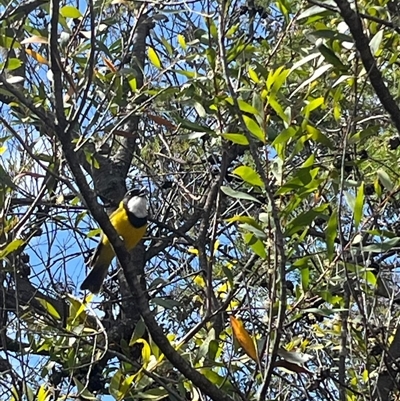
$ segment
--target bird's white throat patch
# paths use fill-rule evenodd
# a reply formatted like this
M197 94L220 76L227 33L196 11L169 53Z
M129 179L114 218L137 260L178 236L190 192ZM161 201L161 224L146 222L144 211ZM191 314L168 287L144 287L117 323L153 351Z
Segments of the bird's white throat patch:
M129 212L133 213L136 217L141 218L143 218L147 216L147 201L145 197L134 196L128 201L127 206Z

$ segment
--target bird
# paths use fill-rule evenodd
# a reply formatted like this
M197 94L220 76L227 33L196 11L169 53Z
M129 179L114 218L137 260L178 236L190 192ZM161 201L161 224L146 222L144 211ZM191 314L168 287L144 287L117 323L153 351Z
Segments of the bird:
M126 249L130 251L138 244L145 234L147 227L147 190L144 188L135 188L130 190L125 194L118 207L110 216L111 223L119 235L124 241ZM95 295L100 292L104 280L107 275L108 269L115 255L114 251L106 235L102 232L100 242L89 263L90 272L81 285L81 290L88 290Z

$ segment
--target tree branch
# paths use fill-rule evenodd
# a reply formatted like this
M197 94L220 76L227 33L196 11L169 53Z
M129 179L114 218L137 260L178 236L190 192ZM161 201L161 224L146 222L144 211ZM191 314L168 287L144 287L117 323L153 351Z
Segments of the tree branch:
M364 32L361 20L358 14L352 10L347 0L335 0L336 3L340 10L341 15L348 26L353 37L354 38L356 47L360 55L364 67L368 74L371 83L382 105L390 116L399 134L400 134L400 110L397 105L384 82L382 75L371 52L368 39Z

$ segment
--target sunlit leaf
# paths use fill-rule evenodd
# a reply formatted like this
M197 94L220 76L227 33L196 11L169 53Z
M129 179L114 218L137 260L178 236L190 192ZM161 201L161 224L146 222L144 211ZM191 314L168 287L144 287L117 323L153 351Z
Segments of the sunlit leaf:
M177 37L178 42L180 46L181 46L183 50L186 50L187 48L186 41L184 36L180 34L178 34Z
M221 136L228 140L229 140L234 143L241 145L249 145L249 144L248 140L244 134L227 133L225 134L221 134Z
M230 316L230 322L232 327L233 333L238 342L249 357L250 357L257 362L257 354L253 339L246 330L242 322L234 317L235 316Z
M354 215L355 227L357 229L361 221L362 215L363 215L364 197L364 183L363 181L358 189L357 194L355 201L354 211Z
M35 298L44 308L53 318L57 320L61 320L61 317L58 312L51 303L42 298L38 297Z
M263 142L265 142L265 133L260 127L256 121L249 117L245 115L243 115L243 119L249 132L258 139Z
M249 68L248 71L249 76L255 83L259 83L260 81L256 72L251 68Z
M71 18L76 19L82 17L82 15L80 11L75 7L70 5L66 5L60 9L60 14L65 18Z
M332 64L327 64L320 67L316 70L314 72L312 76L308 79L303 81L296 90L291 93L290 98L292 98L302 89L310 84L316 80L332 68Z
M250 232L245 232L243 235L244 240L247 245L251 248L254 253L260 257L260 258L265 259L267 255L266 251L265 246L262 240L255 235L254 233Z
M0 260L4 258L11 253L17 250L23 245L25 244L25 241L21 239L15 239L5 246L5 248L0 251Z
M161 62L154 48L150 47L148 49L148 56L151 63L156 67L160 69L162 68Z
M232 171L232 174L239 176L244 181L251 185L255 186L264 187L264 184L260 176L255 170L250 167L246 166L240 166L238 167Z
M50 397L50 392L48 389L47 391L44 384L42 385L41 385L37 393L37 401L48 401Z
M25 52L32 57L38 62L41 64L49 65L47 64L49 64L48 60L37 52L31 49L25 49Z
M307 267L300 269L301 277L301 281L303 292L307 292L308 288L309 288L310 278L310 271L308 267Z

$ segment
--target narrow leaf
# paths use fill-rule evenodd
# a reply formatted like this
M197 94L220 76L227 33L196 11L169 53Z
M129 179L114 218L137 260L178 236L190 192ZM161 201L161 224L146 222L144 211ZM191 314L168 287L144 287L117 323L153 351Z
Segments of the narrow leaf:
M335 240L337 236L338 223L337 214L337 210L334 210L329 219L327 224L326 231L325 236L326 234L327 248L327 253L329 261L332 261L334 253Z
M242 322L231 315L230 322L232 327L233 333L235 337L241 346L248 356L252 358L253 360L257 361L257 354L253 339L251 337L244 327Z
M241 191L236 191L231 188L226 186L222 186L221 189L225 194L236 199L244 199L252 201L259 203L261 203L259 200L252 196L246 193L240 192Z
M183 35L179 34L178 33L177 38L178 42L180 46L181 46L183 50L186 50L187 46L186 44L185 37Z
M4 258L9 254L15 251L22 246L25 242L24 240L20 239L15 239L7 245L4 249L0 251L0 260Z
M382 184L386 189L386 190L391 191L393 190L393 184L389 176L383 169L379 169L377 172L379 179Z
M221 134L222 137L234 143L241 145L249 145L249 144L248 140L244 134L227 133L225 134Z
M377 32L371 40L369 44L371 52L374 56L377 56L378 54L379 48L381 44L383 37L384 29L381 29L381 30Z
M259 174L254 170L250 167L246 166L240 166L231 172L235 175L238 175L244 181L251 185L255 186L264 187L264 184Z
M48 39L44 37L36 35L33 35L21 41L21 44L26 45L24 44L38 43L42 44L46 44L48 43Z
M102 57L103 60L106 65L113 73L117 72L117 69L111 61L111 60L108 59L104 57Z
M291 98L295 96L300 90L313 82L332 68L332 64L327 64L318 68L310 78L302 82L302 84L291 94L289 98Z
M80 11L75 7L68 5L63 7L60 10L60 14L65 18L78 18L82 17L82 15Z
M255 136L257 138L264 143L265 143L265 134L264 132L257 123L256 121L249 117L243 114L243 118L247 128L251 134Z
M25 49L25 52L32 57L38 62L41 64L43 64L48 65L49 63L47 59L35 51L31 49Z
M53 318L57 320L61 320L61 318L58 312L53 305L49 302L42 298L37 297L35 298Z
M358 190L355 202L354 212L354 216L355 226L357 229L359 225L360 224L363 213L364 199L364 182L362 182Z
M152 64L156 67L160 69L162 68L161 62L155 50L151 47L149 47L148 52L149 59Z

